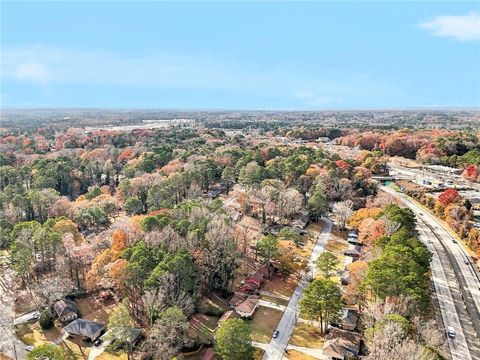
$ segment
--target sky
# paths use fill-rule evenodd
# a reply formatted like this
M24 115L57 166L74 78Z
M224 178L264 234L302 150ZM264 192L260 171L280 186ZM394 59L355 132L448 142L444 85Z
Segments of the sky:
M0 96L2 108L67 107L185 109L259 109L300 110L447 107L480 107L480 2L343 1L219 2L141 2L109 1L17 2L1 1L1 83Z

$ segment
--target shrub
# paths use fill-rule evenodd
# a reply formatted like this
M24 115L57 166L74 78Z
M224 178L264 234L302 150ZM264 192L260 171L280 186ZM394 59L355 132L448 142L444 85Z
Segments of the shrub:
M42 329L46 330L51 328L53 325L53 317L50 311L51 310L46 309L42 311L42 312L39 319L39 323Z

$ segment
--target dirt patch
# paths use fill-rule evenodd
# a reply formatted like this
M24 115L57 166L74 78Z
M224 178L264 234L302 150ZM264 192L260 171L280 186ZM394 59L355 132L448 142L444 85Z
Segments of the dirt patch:
M282 316L284 313L278 310L262 306L259 306L254 315L252 320L247 321L251 325L252 333L252 340L263 343L268 343Z

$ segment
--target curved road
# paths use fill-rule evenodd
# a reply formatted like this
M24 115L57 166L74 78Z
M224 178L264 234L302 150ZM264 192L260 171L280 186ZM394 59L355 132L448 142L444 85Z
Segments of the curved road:
M308 284L307 278L308 274L304 274L297 287L291 297L289 302L277 327L279 334L277 338L272 338L265 351L263 358L263 360L281 360L287 347L297 319L298 319L299 312L298 303L301 298L302 293ZM323 251L329 238L332 225L331 221L326 218L322 218L322 220L325 224L312 251L307 267L311 273L315 274L316 269L315 262Z
M479 339L480 329L480 284L476 270L472 265L471 260L462 247L456 243L455 239L434 216L422 207L403 194L396 192L390 188L382 186L382 190L398 198L416 214L418 219L418 229L421 239L433 254L431 267L432 271L432 278L435 288L443 322L445 327L450 326L454 327L457 335L455 339L448 339L449 348L453 359L480 359L480 343Z

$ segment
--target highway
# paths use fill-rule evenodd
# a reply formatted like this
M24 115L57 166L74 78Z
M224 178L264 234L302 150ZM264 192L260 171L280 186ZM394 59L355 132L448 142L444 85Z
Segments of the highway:
M299 315L299 305L298 303L301 298L302 293L308 284L307 278L308 274L315 274L316 269L315 262L323 251L329 238L332 225L331 221L325 218L321 218L325 225L322 230L312 251L307 268L310 270L303 274L302 278L291 297L289 302L277 327L279 333L277 338L272 338L264 353L263 360L280 360L284 358L284 353L287 348L290 338Z
M432 253L432 280L434 284L444 327L451 326L456 330L456 339L447 339L452 359L480 359L480 343L479 339L480 329L480 284L478 274L465 250L456 242L454 238L433 215L403 194L396 192L390 188L381 186L382 190L398 198L416 214L420 238L427 246Z

